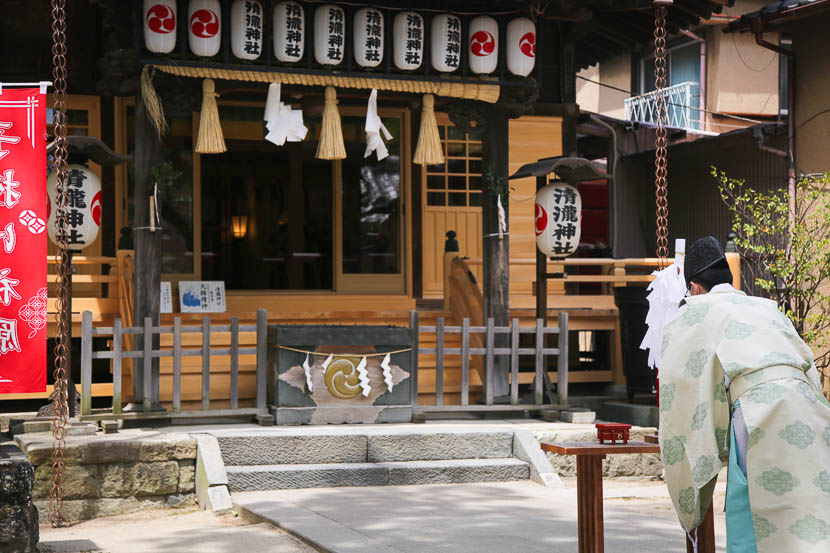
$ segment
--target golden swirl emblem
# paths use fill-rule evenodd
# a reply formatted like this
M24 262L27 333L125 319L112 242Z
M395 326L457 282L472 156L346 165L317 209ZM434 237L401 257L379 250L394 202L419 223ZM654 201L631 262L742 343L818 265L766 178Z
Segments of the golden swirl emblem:
M324 375L324 381L327 388L334 397L341 399L351 399L359 395L361 391L359 384L359 377L356 366L356 362L360 362L358 358L336 357L326 369Z

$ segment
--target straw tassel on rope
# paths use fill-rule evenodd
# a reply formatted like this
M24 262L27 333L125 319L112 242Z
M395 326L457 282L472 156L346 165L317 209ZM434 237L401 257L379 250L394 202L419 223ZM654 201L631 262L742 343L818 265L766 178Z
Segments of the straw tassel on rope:
M216 99L215 87L213 79L203 79L203 101L201 110L200 123L196 148L196 152L205 154L216 153L222 153L226 151L226 147L222 132Z
M140 80L141 84L141 94L147 113L149 119L156 131L159 137L167 132L168 126L165 118L162 104L152 84L152 76L148 65L143 67Z
M417 164L422 165L444 164L444 157L434 110L434 96L431 94L424 94L423 101L421 121L418 141L413 161Z
M325 105L323 115L322 127L318 147L315 158L328 160L343 159L347 158L343 139L340 115L338 110L336 92L334 88L330 86L325 89Z

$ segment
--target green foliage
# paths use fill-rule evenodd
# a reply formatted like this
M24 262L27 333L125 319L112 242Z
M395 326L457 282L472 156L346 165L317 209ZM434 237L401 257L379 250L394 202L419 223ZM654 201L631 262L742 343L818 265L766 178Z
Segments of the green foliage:
M170 160L164 159L151 168L151 182L158 186L159 193L164 194L167 199L180 199L179 196L183 195L190 196L179 186L183 175L181 171L177 170ZM184 200L190 198L180 198Z
M797 183L795 197L791 199L787 189L780 189L769 192L760 192L749 187L744 180L731 179L723 172L712 167L712 175L718 180L720 195L733 216L732 230L737 236L736 243L744 261L742 271L744 283L776 301L792 322L798 333L812 348L816 355L816 365L826 380L830 377L830 249L830 173L817 177L805 177Z

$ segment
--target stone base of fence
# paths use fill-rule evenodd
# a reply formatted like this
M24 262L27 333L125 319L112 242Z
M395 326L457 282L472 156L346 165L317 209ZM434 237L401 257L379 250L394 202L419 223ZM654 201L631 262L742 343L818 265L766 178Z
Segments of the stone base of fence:
M63 489L63 515L72 521L76 521L127 513L151 508L168 507L181 508L195 505L195 482L196 440L185 434L164 434L135 430L126 430L111 436L71 436L67 438L65 483ZM16 436L15 441L34 466L35 479L32 497L42 519L48 521L52 439L51 433L34 433Z

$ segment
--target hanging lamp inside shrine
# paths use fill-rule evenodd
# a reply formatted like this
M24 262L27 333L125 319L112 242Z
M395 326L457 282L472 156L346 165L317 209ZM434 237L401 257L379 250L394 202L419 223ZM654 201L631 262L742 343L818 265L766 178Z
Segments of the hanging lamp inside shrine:
M231 46L233 54L236 58L244 60L255 60L261 55L262 49L263 19L264 14L262 4L257 0L235 0L231 7Z
M317 8L314 15L314 51L315 61L321 65L338 65L343 61L344 57L345 36L346 26L345 13L343 9L332 4L327 4Z
M424 21L422 16L412 11L407 11L397 14L394 19L392 35L394 39L393 49L395 66L401 70L416 70L421 67L423 59L424 35Z
M176 0L144 0L143 7L143 26L145 47L152 53L161 54L169 53L175 49L177 33L177 9Z
M382 61L384 54L384 35L385 27L383 14L379 10L372 8L362 8L355 13L354 20L353 42L354 50L354 60L362 67L377 67Z
M534 70L536 46L536 33L535 24L529 18L516 18L509 22L506 30L507 68L510 73L524 77L528 76Z
M301 60L304 54L306 23L304 10L297 2L285 1L275 5L273 16L274 54L279 62L296 62Z
M188 7L188 34L190 50L198 57L211 57L219 53L221 38L221 12L219 0L190 0Z
M456 16L449 14L441 14L433 17L431 32L431 62L434 69L440 72L453 72L459 68L461 57L461 20Z
M498 63L498 23L491 16L480 16L471 20L469 26L469 48L468 52L469 68L473 73L482 74L488 74L495 71Z

